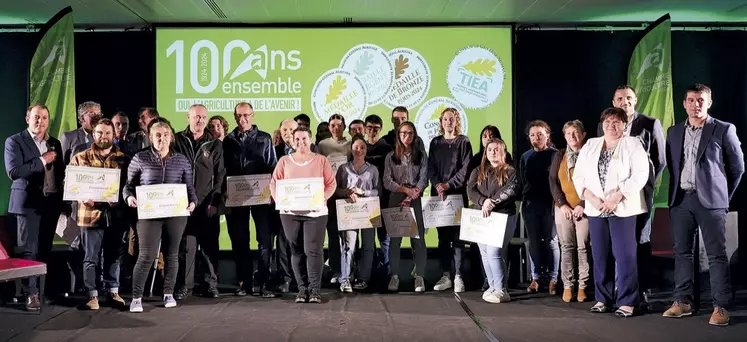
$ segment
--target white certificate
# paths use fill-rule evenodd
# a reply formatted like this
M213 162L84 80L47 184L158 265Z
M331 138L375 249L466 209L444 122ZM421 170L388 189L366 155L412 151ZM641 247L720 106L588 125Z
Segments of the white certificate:
M118 202L121 169L74 166L68 166L66 170L63 200L68 201L85 201L92 200L95 202Z
M352 203L350 199L342 199L336 200L336 208L338 227L338 231L348 230L374 228L381 227L381 213L379 197L358 197L356 202Z
M404 208L397 207L393 208L387 208L381 210L385 226L388 234L393 237L404 237L419 238L417 223L414 210L412 207Z
M270 185L271 174L264 174L260 175L227 176L227 196L226 207L238 207L265 204L269 204L271 200Z
M508 215L494 212L487 218L483 217L482 211L473 209L464 208L462 209L460 234L459 239L465 241L473 242L501 248L503 247L504 243Z
M137 211L139 219L150 219L174 217L185 216L189 216L190 214L187 208L189 204L187 189L185 184L159 184L153 185L136 186Z
M336 175L337 173L338 168L348 162L347 156L343 155L336 155L338 156L331 157L327 157L329 163L333 171L333 174Z
M438 196L426 197L422 197L422 204L424 224L427 228L450 226L458 226L460 222L461 209L463 208L463 197L460 195L449 195L442 201Z
M320 176L315 178L299 178L278 180L276 183L276 210L303 211L322 210L327 206L324 197L324 181Z

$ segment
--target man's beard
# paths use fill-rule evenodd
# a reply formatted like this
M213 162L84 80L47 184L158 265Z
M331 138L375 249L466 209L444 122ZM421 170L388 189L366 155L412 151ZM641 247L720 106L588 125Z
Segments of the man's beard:
M113 145L114 144L110 141L104 141L100 142L95 142L94 145L95 149L100 150L105 150L111 148Z

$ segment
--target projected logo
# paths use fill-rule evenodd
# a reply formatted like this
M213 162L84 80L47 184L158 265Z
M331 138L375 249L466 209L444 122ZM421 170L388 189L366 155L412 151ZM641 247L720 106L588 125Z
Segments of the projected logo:
M343 116L346 122L363 118L367 108L368 98L363 81L356 75L346 70L337 68L328 71L317 80L312 90L311 99L311 103L313 112L319 122L327 121L332 114L339 114Z
M499 58L491 50L481 47L468 47L459 51L449 65L447 76L447 85L453 97L467 108L472 109L482 109L488 107L497 100L503 89L503 84L505 73Z
M343 58L339 67L353 73L361 79L365 87L368 97L368 106L372 107L381 103L391 88L394 78L395 68L388 56L387 51L377 45L369 44L361 44L350 49Z
M407 48L397 48L389 51L389 57L394 66L394 81L392 86L385 98L384 103L387 107L392 108L399 106L404 106L408 108L414 108L424 101L429 91L431 83L431 73L427 62L424 57L414 50Z
M253 47L243 40L231 40L220 49L212 40L201 39L193 43L187 53L184 40L175 40L165 51L166 59L174 59L175 91L176 95L195 93L201 95L217 92L230 96L252 94L258 98L184 98L176 99L175 112L185 112L193 103L202 103L209 111L224 112L232 112L235 105L241 101L249 101L253 106L255 111L301 111L301 83L291 77L272 77L272 72L289 71L298 71L302 65L299 50L273 50L266 45ZM191 89L185 89L186 78Z
M434 138L440 135L439 129L440 125L440 116L443 111L448 108L455 108L460 113L461 125L461 130L465 135L468 130L468 124L467 113L461 104L455 100L447 97L437 97L429 100L419 108L415 118L415 124L418 134L423 141L427 152L429 151L430 141Z

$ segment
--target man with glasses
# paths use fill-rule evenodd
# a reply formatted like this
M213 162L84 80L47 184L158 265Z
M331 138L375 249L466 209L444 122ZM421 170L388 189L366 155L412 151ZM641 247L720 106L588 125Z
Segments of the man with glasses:
M91 146L93 141L92 134L93 129L102 116L100 104L92 101L88 101L79 105L77 110L78 118L81 127L72 131L64 132L60 140L61 140L63 160L66 165L69 164L74 149L79 145Z
M386 155L394 149L384 139L380 139L379 135L383 126L383 120L377 115L373 114L365 117L365 128L367 147L366 161L376 167L379 172L380 177L379 182L383 182L385 159ZM377 252L380 267L388 268L389 262L389 239L385 227L383 226L377 229L377 234L381 247ZM389 197L389 191L384 189L379 199L385 199ZM355 290L363 290L364 284L360 284L356 282L353 286Z

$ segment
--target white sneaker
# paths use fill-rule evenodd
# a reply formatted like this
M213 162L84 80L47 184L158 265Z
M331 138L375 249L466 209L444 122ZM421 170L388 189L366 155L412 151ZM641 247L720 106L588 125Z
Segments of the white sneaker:
M341 292L345 292L352 293L352 287L349 280L346 280L342 282L340 286L340 290Z
M337 284L339 281L340 274L338 273L336 273L331 277L330 282L332 284Z
M447 272L445 272L438 282L436 284L434 287L435 292L436 291L443 291L452 288L453 285L451 280L450 279L450 274Z
M167 308L172 308L177 306L177 303L173 296L174 295L166 294L168 295L164 295L163 299L164 307Z
M455 275L454 284L454 292L459 293L465 292L465 285L461 275Z
M399 280L397 275L395 275L390 278L390 281L388 285L388 290L391 291L395 292L398 291L399 284Z
M496 292L487 292L486 290L486 294L485 292L482 297L483 299L484 300L489 303L499 303L501 302L499 297L498 297Z
M129 311L135 313L139 313L143 312L142 298L133 298L130 304L130 308Z
M494 291L494 295L499 299L498 303L503 303L510 302L511 300L511 298L508 292L500 291Z
M487 301L486 297L490 294L493 293L493 288L491 287L489 288L483 292L482 297L482 299Z
M425 286L423 277L419 276L416 276L415 279L415 292L424 292L425 290Z

